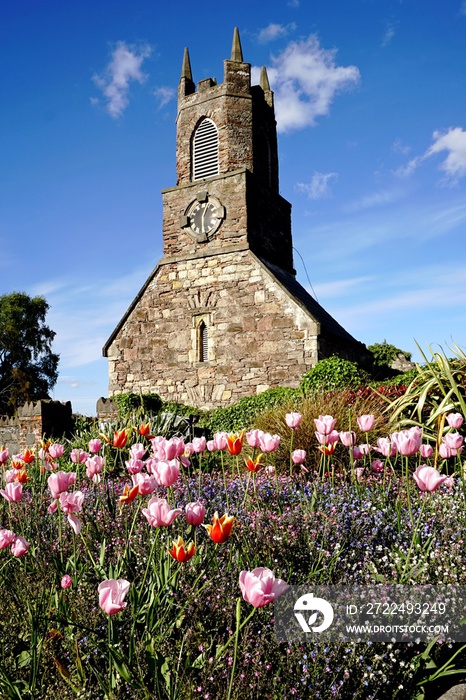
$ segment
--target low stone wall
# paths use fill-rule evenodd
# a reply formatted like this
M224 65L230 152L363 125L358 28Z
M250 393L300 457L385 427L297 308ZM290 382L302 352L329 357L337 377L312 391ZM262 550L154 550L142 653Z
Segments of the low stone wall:
M19 408L16 417L0 417L0 443L9 449L10 454L15 454L32 447L44 437L52 439L70 435L73 428L72 407L70 402L63 403L58 401L39 401L25 404Z

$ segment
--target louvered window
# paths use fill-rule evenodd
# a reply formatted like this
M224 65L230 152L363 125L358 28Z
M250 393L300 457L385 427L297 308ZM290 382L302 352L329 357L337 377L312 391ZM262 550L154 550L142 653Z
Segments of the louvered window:
M207 327L203 321L201 321L198 332L199 350L199 362L208 362L208 334Z
M200 124L196 130L194 137L193 148L193 179L197 180L218 174L219 172L219 154L218 133L217 128L213 121L206 118Z

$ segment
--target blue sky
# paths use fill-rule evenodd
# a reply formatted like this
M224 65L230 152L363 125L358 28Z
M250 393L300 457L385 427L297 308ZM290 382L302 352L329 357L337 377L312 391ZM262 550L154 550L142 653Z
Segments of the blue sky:
M101 357L101 348L162 254L161 189L175 185L175 135L176 95L184 46L189 47L194 80L223 76L223 60L229 57L234 26L239 27L245 60L258 70L266 64L275 98L279 135L280 193L292 203L295 264L299 279L350 333L366 344L386 340L420 357L415 344L466 345L466 4L465 0L280 0L274 3L237 0L233 3L139 0L3 0L0 9L0 295L18 291L45 296L51 307L46 321L56 333L54 348L61 356L59 379L54 392L55 399L71 400L75 411L93 415L97 398L107 395L107 360Z

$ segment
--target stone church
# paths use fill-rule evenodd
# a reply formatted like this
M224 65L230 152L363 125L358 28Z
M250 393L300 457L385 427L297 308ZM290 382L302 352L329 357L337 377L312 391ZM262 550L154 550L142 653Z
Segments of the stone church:
M334 354L354 360L367 353L365 346L356 340L297 282L293 262L290 203L280 196L276 124L273 97L265 68L261 71L260 84L251 87L251 65L244 62L239 35L235 28L230 60L224 60L224 78L221 84L209 78L194 84L187 48L184 55L178 93L176 152L177 186L163 190L163 256L104 346L103 353L109 360L109 395L128 392L157 393L164 399L207 408L230 405L240 398L277 386L297 386L303 376L318 360Z

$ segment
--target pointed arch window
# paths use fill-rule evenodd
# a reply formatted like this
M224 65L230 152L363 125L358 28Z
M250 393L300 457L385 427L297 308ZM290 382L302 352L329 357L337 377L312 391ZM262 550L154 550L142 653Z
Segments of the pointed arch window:
M212 176L219 173L219 148L218 131L215 123L211 120L205 117L198 126L195 132L193 142L193 179L197 180Z
M201 362L207 362L209 358L208 355L208 330L206 324L202 319L198 327L198 360Z

